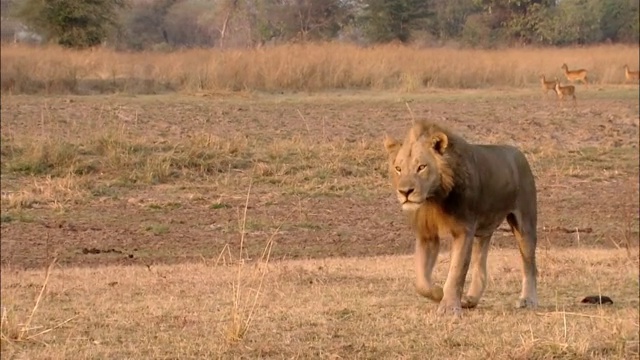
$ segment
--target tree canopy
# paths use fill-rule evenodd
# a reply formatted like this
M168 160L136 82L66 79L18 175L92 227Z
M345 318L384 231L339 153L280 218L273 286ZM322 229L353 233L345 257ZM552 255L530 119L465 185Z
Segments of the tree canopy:
M89 47L99 44L106 39L111 29L119 24L117 9L124 7L126 0L26 0L19 9L17 14L27 25L63 46L78 48Z
M66 46L79 48L94 46L108 39L119 48L138 49L161 47L240 47L294 41L336 40L370 44L393 41L438 44L452 41L464 46L481 47L522 44L557 45L586 44L608 41L639 43L639 0L152 0L23 0L14 2L19 10L14 14L32 29L50 40Z

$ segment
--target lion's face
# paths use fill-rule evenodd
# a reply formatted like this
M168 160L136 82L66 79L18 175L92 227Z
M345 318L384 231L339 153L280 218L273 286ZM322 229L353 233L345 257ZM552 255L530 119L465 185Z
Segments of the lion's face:
M387 137L384 143L389 155L389 168L391 180L398 199L404 211L415 211L428 199L440 194L448 184L444 184L442 175L443 155L447 145L447 136L441 132L429 136L425 135L415 139L409 138L403 145Z

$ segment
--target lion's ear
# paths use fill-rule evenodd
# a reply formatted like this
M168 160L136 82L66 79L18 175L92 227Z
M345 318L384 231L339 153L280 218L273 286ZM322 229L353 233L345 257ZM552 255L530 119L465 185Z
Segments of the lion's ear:
M401 145L398 141L391 137L386 134L385 133L384 141L383 141L386 151L390 154L396 151Z
M431 144L433 149L440 154L444 154L445 151L448 145L448 139L447 135L441 132L436 132L438 133L433 134L431 140Z

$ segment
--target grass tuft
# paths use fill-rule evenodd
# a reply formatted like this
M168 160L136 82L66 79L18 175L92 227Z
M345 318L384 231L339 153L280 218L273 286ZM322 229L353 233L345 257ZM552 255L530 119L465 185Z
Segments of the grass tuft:
M0 324L0 339L9 345L13 345L16 342L36 341L41 336L61 327L76 318L72 317L52 327L46 328L39 326L32 326L33 321L44 297L52 270L56 262L55 258L47 268L44 281L33 306L27 318L22 320L17 316L11 312L3 302L1 319Z
M243 254L246 230L247 218L247 213L252 183L250 183L247 192L242 221L239 251L236 278L232 285L233 300L230 311L230 318L226 336L227 340L231 343L235 343L241 341L247 333L256 315L256 310L259 305L262 295L262 290L269 263L272 248L274 243L274 239L280 228L279 226L269 238L261 255L254 266L256 270L246 280L244 273L246 265ZM250 288L248 284L253 284L256 288Z

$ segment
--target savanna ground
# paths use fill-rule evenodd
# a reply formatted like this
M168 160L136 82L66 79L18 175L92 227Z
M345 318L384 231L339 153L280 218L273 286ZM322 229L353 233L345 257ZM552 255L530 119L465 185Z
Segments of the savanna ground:
M208 91L203 94L21 95L2 93L2 218L1 227L2 299L2 358L468 358L637 358L639 349L638 169L638 84L623 85L604 82L578 87L577 108L542 94L537 84L476 89L370 90L340 90L316 92ZM539 191L539 309L530 312L511 309L520 289L519 255L505 226L495 234L489 259L490 285L478 308L466 312L457 322L435 316L436 305L417 296L413 289L412 236L388 184L382 134L404 135L414 117L440 121L473 142L508 143L522 147L533 166ZM602 293L613 298L613 306L579 305L580 297ZM449 259L444 248L435 276L443 283Z

